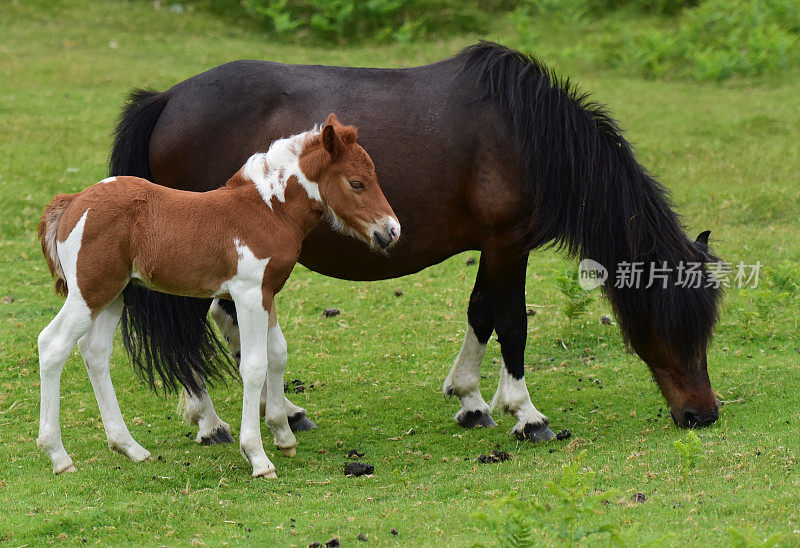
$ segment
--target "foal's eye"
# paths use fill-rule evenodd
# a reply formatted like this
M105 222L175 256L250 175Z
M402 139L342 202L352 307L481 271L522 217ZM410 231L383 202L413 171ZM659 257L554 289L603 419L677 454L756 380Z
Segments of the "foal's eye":
M349 181L350 186L355 190L360 190L364 189L364 185L362 182L353 180L354 181Z

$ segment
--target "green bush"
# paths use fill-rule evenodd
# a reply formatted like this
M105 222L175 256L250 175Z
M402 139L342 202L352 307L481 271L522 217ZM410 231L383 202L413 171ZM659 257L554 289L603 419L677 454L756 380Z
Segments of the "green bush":
M667 15L675 15L685 8L696 6L700 0L582 0L592 13L599 14L618 9L625 8L644 13L657 13Z
M606 65L648 77L677 77L704 80L724 80L734 76L754 77L800 67L800 0L413 0L187 0L223 16L245 17L260 24L275 40L320 43L388 42L407 42L456 34L494 32L503 25L511 24L517 31L517 45L541 55L550 36L555 33L576 37L571 44L557 46L556 56L579 59L592 66Z
M536 52L549 31L576 37L575 45L561 50L559 54L581 59L591 66L605 65L653 78L668 76L704 80L723 80L736 76L753 77L768 74L779 74L786 70L800 67L800 0L521 0L511 16L521 43ZM545 33L537 32L544 23L552 27Z
M250 15L254 17L272 34L280 39L334 42L357 42L362 40L407 42L416 39L458 33L483 31L488 19L487 12L500 11L503 7L503 2L482 2L475 0L242 0L242 4Z
M655 77L671 74L705 80L724 80L735 75L754 76L765 74L776 74L800 63L797 40L800 36L800 0L706 0L697 6L683 11L676 30L646 30L625 39L620 61L645 76Z
M626 10L635 14L650 14L675 15L685 8L695 7L700 0L522 0L515 3L517 9L540 15L559 16L578 13L589 15L595 18L610 14L619 10Z

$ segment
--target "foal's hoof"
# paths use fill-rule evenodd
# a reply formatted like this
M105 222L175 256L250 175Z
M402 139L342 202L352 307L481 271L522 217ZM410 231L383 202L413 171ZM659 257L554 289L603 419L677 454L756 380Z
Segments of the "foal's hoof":
M63 448L59 451L57 451L50 455L53 473L57 475L77 471L70 456L69 456Z
M288 421L290 429L294 432L305 431L311 430L318 427L317 425L307 418L305 414L301 412L294 415L288 417Z
M70 464L63 468L59 470L53 469L53 473L57 475L68 473L76 472L77 470L74 464L70 463Z
M252 475L254 477L258 477L272 479L277 477L277 476L275 469L263 472L256 472L254 471Z
M206 436L200 437L199 442L203 445L225 444L235 442L229 431L223 427L219 426Z
M478 427L489 428L496 427L497 425L488 412L477 410L466 411L462 409L455 417L456 422L461 426L469 429Z
M239 446L240 454L253 466L252 477L277 478L275 467L267 457L262 448L256 452L254 459L250 457L243 447Z
M142 462L148 460L151 456L150 452L137 443L133 438L127 438L129 439L117 440L109 440L108 445L110 449L126 457L133 462Z
M518 439L535 443L547 442L553 440L556 436L547 424L527 424L520 428L515 428L512 432Z
M296 447L290 447L286 448L280 448L280 450L285 456L290 457L290 458L295 456L297 451L296 452Z

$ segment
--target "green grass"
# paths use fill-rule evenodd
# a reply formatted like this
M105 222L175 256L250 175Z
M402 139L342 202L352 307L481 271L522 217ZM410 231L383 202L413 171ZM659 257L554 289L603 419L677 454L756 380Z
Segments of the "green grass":
M4 2L0 15L0 228L3 256L0 272L0 541L14 546L49 542L135 544L278 544L303 546L337 536L350 546L364 533L372 544L423 545L491 543L497 534L470 514L491 513L510 493L557 508L559 503L546 485L579 455L592 489L617 493L583 518L586 527L617 523L629 544L661 539L673 545L731 544L738 529L754 542L777 533L784 545L800 545L800 351L799 232L800 93L795 83L739 81L723 85L676 81L655 83L592 70L547 46L544 53L611 108L637 146L639 159L669 187L692 235L711 228L713 246L726 260L764 263L764 279L758 290L730 290L709 358L711 379L724 405L718 425L698 432L701 446L690 467L679 447L691 446L686 433L675 428L644 363L624 350L617 328L598 322L610 307L597 299L582 320L568 321L555 279L572 266L550 251L531 255L527 302L540 305L530 323L525 369L534 403L551 418L554 429L570 428L571 440L533 447L508 437L513 419L496 415L498 429L463 431L451 420L458 403L444 401L440 389L464 333L466 302L477 267L465 265L466 253L411 277L374 283L353 283L321 277L299 267L279 299L283 327L290 346L289 379L299 378L318 387L293 397L321 427L300 435L297 458L277 455L265 430L265 444L280 476L276 481L254 480L235 446L200 447L187 437L173 398L153 396L136 380L121 351L114 351L112 374L124 414L134 437L154 454L153 461L137 465L108 450L90 384L77 353L67 362L62 383L63 440L79 472L53 478L47 458L36 449L38 394L36 335L60 307L34 236L40 210L55 193L78 191L104 176L111 131L125 92L136 85L163 88L229 59L258 58L296 62L394 66L429 62L453 53L475 37L420 44L332 49L276 45L259 32L205 14L153 9L153 2L84 1L57 4ZM238 429L241 390L236 384L211 391L220 415ZM359 448L377 469L373 478L345 478L341 472L350 448ZM483 394L489 400L497 383L498 344L492 341L485 360ZM478 465L476 457L498 446L514 456L510 462ZM343 310L338 318L321 319L320 310L333 306ZM491 38L516 43L502 24ZM645 503L630 502L637 491L646 494ZM555 543L555 536L536 536L540 542ZM547 520L567 519L555 509ZM546 24L534 31L547 38Z

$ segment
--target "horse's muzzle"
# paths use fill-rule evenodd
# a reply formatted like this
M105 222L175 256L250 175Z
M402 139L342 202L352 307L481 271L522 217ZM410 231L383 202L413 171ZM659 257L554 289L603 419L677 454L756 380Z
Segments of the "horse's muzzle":
M703 412L698 412L687 406L677 417L674 411L671 415L676 425L682 428L700 428L711 425L718 420L719 416L718 408Z

